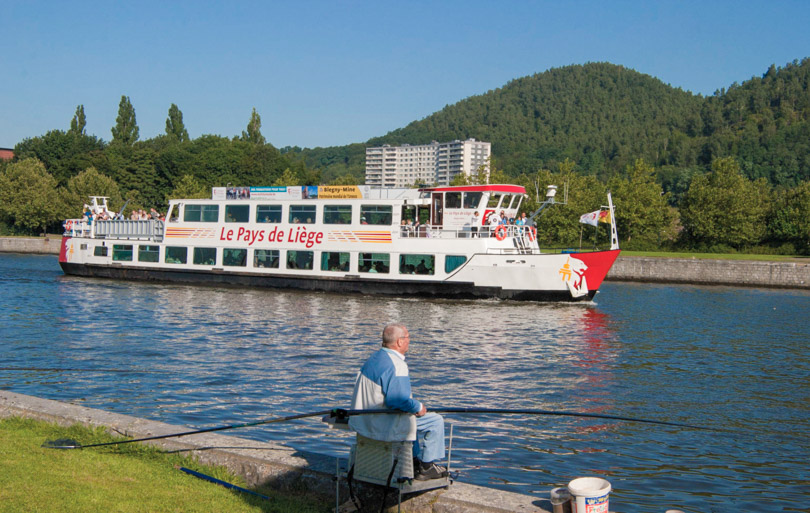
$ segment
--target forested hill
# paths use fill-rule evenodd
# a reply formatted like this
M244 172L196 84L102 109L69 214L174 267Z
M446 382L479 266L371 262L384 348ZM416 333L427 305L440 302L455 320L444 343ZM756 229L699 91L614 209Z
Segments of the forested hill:
M610 63L593 63L563 67L511 81L503 87L465 100L364 144L302 150L308 166L319 167L325 180L349 172L359 178L363 175L365 146L413 144L471 138L492 142L496 165L514 176L544 168L553 169L567 157L576 163L578 172L601 176L614 174L640 157L657 168L666 189L676 189L695 173L708 169L714 157L737 156L744 172L750 178L765 177L773 184L791 185L810 178L810 96L808 89L810 58L778 68L773 65L765 74L740 84L734 84L707 97L676 89L648 75Z

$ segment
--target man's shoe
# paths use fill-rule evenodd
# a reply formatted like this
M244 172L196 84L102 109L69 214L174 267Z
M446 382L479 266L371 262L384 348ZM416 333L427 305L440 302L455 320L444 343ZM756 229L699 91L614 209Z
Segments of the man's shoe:
M448 473L447 468L432 462L430 463L422 463L415 469L416 473L414 479L422 481L444 478L448 477Z

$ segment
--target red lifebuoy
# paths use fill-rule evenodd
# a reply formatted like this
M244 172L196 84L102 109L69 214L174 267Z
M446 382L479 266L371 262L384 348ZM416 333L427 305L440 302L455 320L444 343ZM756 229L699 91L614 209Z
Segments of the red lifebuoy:
M72 229L73 221L71 220L67 220L65 223L65 227L66 231L71 231Z
M537 232L536 227L532 226L528 229L527 235L530 242L534 242L536 239L536 234Z
M506 238L507 232L506 225L500 225L496 228L495 232L495 236L498 241L502 241Z

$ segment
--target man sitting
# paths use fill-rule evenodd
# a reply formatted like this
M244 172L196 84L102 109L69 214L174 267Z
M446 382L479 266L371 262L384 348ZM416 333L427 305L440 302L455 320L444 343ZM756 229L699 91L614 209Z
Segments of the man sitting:
M362 436L379 441L414 441L414 479L425 480L447 477L447 469L435 462L444 458L444 419L436 413L429 413L423 404L413 399L405 356L409 346L409 332L403 324L392 324L385 327L382 337L382 348L373 354L364 364L357 376L352 399L352 409L390 409L401 410L403 414L373 414L352 416L349 420L350 427Z

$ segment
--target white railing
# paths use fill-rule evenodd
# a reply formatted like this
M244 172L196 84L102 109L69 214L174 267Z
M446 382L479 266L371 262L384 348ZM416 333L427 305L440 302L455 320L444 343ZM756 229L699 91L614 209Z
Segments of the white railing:
M159 242L163 241L164 231L164 222L159 220L103 220L89 221L82 219L72 219L65 222L65 235L73 237L102 238L110 238L132 240L145 240Z

